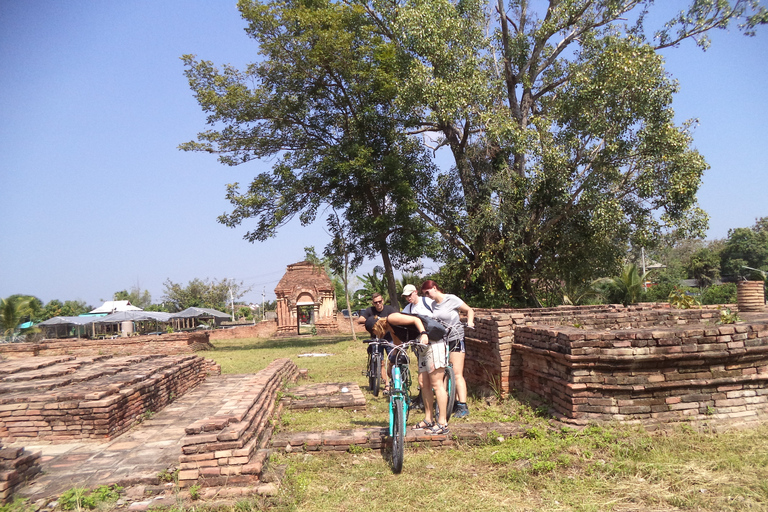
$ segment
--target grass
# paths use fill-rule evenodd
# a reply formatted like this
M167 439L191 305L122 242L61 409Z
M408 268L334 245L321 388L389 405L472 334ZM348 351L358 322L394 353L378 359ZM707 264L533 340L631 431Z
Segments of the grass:
M768 510L768 424L751 429L722 432L698 432L685 425L658 432L648 432L637 426L618 425L590 426L583 429L553 429L544 415L530 404L511 398L504 400L470 396L471 417L456 422L516 422L526 427L523 436L505 439L491 434L482 445L460 445L451 449L407 448L402 475L393 475L382 452L356 449L349 453L275 453L269 463L289 466L278 496L242 502L235 506L236 510L317 511L386 511L393 510L490 511L589 511L668 510L719 511ZM278 428L284 431L306 431L387 425L387 401L369 394L362 371L366 360L365 345L342 337L306 337L278 340L236 340L216 343L216 350L208 354L221 364L223 372L256 371L278 357L292 357L300 368L307 368L312 382L357 382L367 395L367 411L316 410L304 412L284 411ZM330 357L298 358L299 353L330 353Z

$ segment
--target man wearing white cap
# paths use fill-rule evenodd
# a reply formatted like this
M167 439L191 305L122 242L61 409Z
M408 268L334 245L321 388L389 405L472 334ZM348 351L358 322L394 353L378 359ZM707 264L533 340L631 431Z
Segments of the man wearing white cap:
M434 302L432 299L424 297L420 297L415 286L411 284L406 284L403 289L402 295L406 297L408 303L402 311L404 313L422 315L430 317L433 317L432 307Z

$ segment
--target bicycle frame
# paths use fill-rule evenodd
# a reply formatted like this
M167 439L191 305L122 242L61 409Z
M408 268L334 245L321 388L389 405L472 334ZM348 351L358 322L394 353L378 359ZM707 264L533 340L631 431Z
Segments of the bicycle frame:
M407 348L416 343L412 342L407 342L397 346L393 345L391 355L394 359L392 370L390 392L389 423L389 435L393 436L393 430L395 409L394 404L395 401L401 401L403 406L403 425L405 425L409 413L410 403L410 386L411 382L409 369L410 359L407 352ZM401 363L401 358L405 359Z

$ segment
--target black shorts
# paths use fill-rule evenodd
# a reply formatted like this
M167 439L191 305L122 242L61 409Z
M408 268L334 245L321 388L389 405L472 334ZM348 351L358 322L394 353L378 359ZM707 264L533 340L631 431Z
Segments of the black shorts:
M465 353L465 345L464 338L460 338L448 341L449 348L449 352L456 352Z

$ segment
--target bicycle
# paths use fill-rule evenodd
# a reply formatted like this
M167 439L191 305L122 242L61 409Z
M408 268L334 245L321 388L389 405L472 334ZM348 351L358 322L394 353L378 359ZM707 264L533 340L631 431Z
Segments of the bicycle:
M390 359L393 363L390 385L389 420L389 435L392 440L392 464L393 472L397 474L401 472L404 458L405 436L407 422L411 403L410 392L411 379L409 366L410 360L407 349L411 347L424 346L415 341L409 341L396 346L390 342L376 338L363 341L371 345L385 345L391 347Z
M373 346L369 345L367 366L365 374L368 378L369 385L369 389L372 393L374 397L378 397L381 384L382 354L378 349L379 342Z

